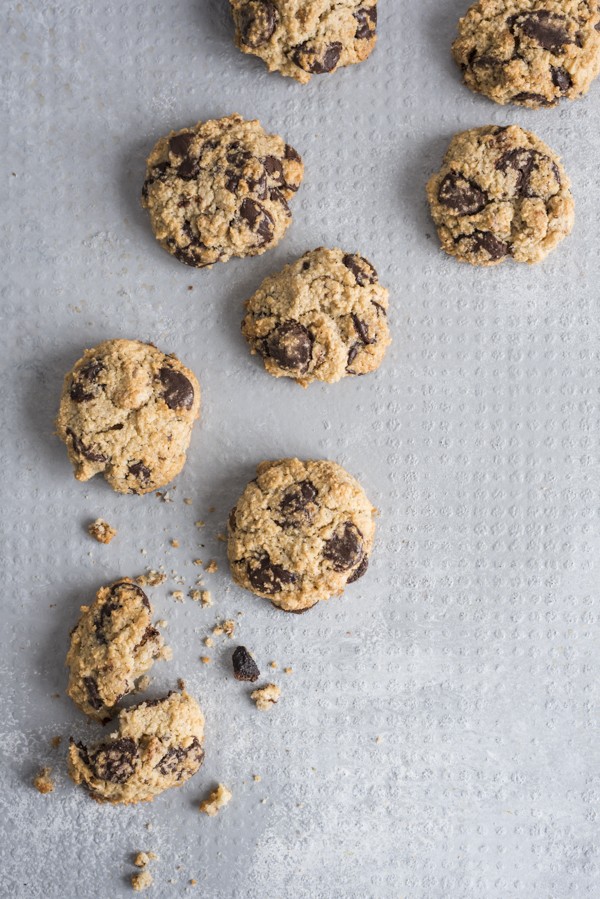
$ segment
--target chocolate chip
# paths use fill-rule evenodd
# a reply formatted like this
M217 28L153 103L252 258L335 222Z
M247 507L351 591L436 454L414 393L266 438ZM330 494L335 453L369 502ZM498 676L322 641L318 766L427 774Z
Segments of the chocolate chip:
M294 584L298 579L296 575L277 564L271 562L269 555L265 553L259 559L247 562L247 572L250 583L256 591L269 595L273 595L281 592L286 585Z
M87 753L90 758L90 765L98 779L120 784L125 783L134 773L138 756L138 746L132 738L121 738L102 745L91 755Z
M531 102L541 106L548 107L553 106L552 102L542 95L530 92L520 92L512 97L512 102L525 104Z
M438 192L438 198L439 202L461 216L477 214L488 204L487 194L474 182L466 178L458 172L450 171L441 182Z
M271 216L260 203L249 198L245 198L240 207L240 215L249 225L252 231L258 235L261 240L261 244L265 244L272 240L274 227L274 222Z
M173 410L182 409L191 410L194 400L194 390L193 386L187 377L179 371L169 368L161 368L159 372L159 378L164 389L162 395L165 402L168 407Z
M356 343L356 344L352 345L348 353L347 365L346 366L346 371L353 374L355 373L350 368L350 366L358 354L360 348L360 344Z
M296 320L288 320L271 332L265 342L266 355L274 360L278 366L284 369L300 373L306 373L311 362L314 339L306 327Z
M127 466L130 474L144 484L149 482L151 478L151 470L140 461Z
M148 188L157 180L163 180L169 167L169 161L164 161L153 168L144 182L142 189L142 197L147 200L148 194Z
M310 507L315 503L318 493L317 489L311 481L307 479L287 488L279 505L279 511L282 517L277 522L282 528L294 528L311 521L314 516L314 509Z
M108 457L101 453L86 446L74 433L71 429L67 429L66 432L71 439L73 448L75 452L92 462L103 463L108 462Z
M332 562L333 569L339 572L346 571L357 566L362 559L364 554L362 533L352 522L348 522L338 527L331 538L325 542L323 553L324 558Z
M286 159L294 161L301 163L302 161L301 157L295 149L286 143L284 153Z
M177 169L177 175L184 180L192 180L198 176L200 171L199 160L191 157L185 157Z
M172 136L169 140L169 149L172 154L179 157L183 157L187 156L190 147L194 139L194 132L183 132Z
M554 53L559 52L563 46L572 42L565 27L567 21L565 16L552 13L543 9L511 16L506 20L513 32L520 32L527 37L535 41L541 48Z
M376 339L369 337L368 328L367 324L354 313L352 313L351 317L355 328L360 337L363 344L368 345L376 343Z
M170 776L176 773L179 780L183 777L188 762L195 766L196 771L202 763L204 756L204 752L198 740L194 737L191 743L187 748L182 746L172 747L162 758L155 767L163 776Z
M538 171L541 165L546 164L550 166L560 188L561 182L559 172L554 162L547 156L537 151L522 148L510 151L503 155L496 164L496 169L505 173L510 169L518 172L517 180L515 186L515 192L517 196L529 198L538 196L532 185L533 174Z
M345 254L342 260L343 265L351 271L355 275L356 283L360 286L376 283L379 278L375 269L368 260L358 254Z
M362 560L360 564L348 579L347 584L353 583L362 578L368 569L369 565L369 558L366 554Z
M83 681L88 697L88 703L94 710L98 710L103 707L104 703L99 694L97 681L92 677L84 677Z
M324 74L333 71L337 65L341 56L342 46L341 42L334 42L330 44L322 51L318 53L314 47L310 42L306 42L297 46L294 51L292 58L297 65L304 70L313 74Z
M239 25L241 40L247 46L254 49L268 42L276 29L279 18L276 6L271 0L249 0L241 10Z
M229 515L228 521L230 530L233 532L237 529L236 512L237 510L235 506L231 511Z
M572 80L570 75L565 68L551 66L551 75L553 84L560 90L562 94L567 94L572 85Z
M361 8L353 14L358 23L358 26L355 35L355 39L369 39L374 36L376 31L377 19L377 8L375 6L368 8Z
M373 306L375 306L375 307L377 311L377 315L380 316L387 317L387 313L385 308L382 305L375 301L371 301Z
M492 260L498 260L510 254L509 245L495 236L495 235L488 231L475 231L472 237L472 248L474 252L478 252L479 250L483 250L489 255Z
M283 167L281 161L277 158L271 155L268 155L262 161L267 173L271 178L279 183L284 183Z
M255 661L244 646L238 646L233 653L232 657L234 676L236 680L254 682L260 677L260 671Z
M160 636L159 632L156 628L151 625L149 625L145 630L143 635L139 642L135 645L134 649L136 650L144 646L148 641L153 640Z
M269 192L269 197L272 201L279 202L284 208L286 215L291 216L291 212L288 205L287 201L284 196L278 188L271 188Z

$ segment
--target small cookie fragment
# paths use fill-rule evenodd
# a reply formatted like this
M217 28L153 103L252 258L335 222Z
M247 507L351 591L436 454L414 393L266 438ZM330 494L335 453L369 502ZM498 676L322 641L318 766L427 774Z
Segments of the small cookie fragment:
M364 257L337 249L318 248L305 254L280 272L265 279L259 288L245 304L246 314L242 324L242 332L250 347L251 353L262 357L266 371L276 377L290 377L304 387L315 381L334 383L347 376L368 374L379 367L391 342L387 320L388 292L379 282L376 270Z
M204 717L197 701L182 689L182 693L172 692L163 699L145 702L121 711L118 717L118 730L101 743L90 746L71 740L69 752L69 773L76 784L83 784L92 798L99 802L131 804L152 799L169 788L181 785L197 772L203 761Z
M85 714L102 722L110 720L116 705L122 697L135 691L137 679L150 669L155 660L170 658L170 652L158 630L152 625L152 608L148 598L141 588L127 577L109 586L100 588L91 607L82 606L82 614L71 634L71 641L66 661L70 672L67 693Z
M302 83L307 83L313 75L330 73L341 67L359 63L367 59L374 49L377 38L377 0L321 0L309 3L304 0L230 0L236 31L236 45L245 53L256 55L264 61L271 72L277 71Z
M261 711L267 711L271 709L273 705L277 703L281 694L280 688L274 684L270 683L265 686L254 691L250 695L251 699L255 701L257 709Z
M51 777L52 768L48 767L42 767L32 782L34 787L42 794L47 794L54 791L54 783Z
M98 518L88 526L88 533L99 542L103 544L109 544L117 534L117 530L115 529L103 519Z
M65 378L59 411L56 423L58 436L65 444L78 481L86 481L101 473L114 490L120 493L145 494L170 482L183 468L194 422L200 415L200 387L194 374L173 355L166 355L154 346L134 340L109 340L85 352Z
M458 35L452 49L455 60L462 70L465 83L471 90L483 94L499 104L511 103L535 109L555 106L563 98L574 100L584 95L600 71L600 7L597 0L477 0L459 22Z
M518 262L535 263L542 261L572 230L574 219L574 203L570 190L570 182L558 156L534 134L514 125L509 127L485 126L457 134L450 143L441 170L432 177L426 188L432 216L444 250L461 261L480 266L496 265L510 258Z
M285 611L299 613L332 596L342 594L345 588L365 574L374 539L376 512L358 482L340 466L330 461L302 461L295 458L259 464L256 478L249 483L229 518L228 556L234 581L257 595L266 598Z
M148 210L155 237L168 252L187 265L202 268L237 257L257 256L277 245L291 223L291 211L288 204L300 186L303 176L303 164L297 152L276 135L267 134L258 121L245 121L240 115L233 115L220 119L203 122L160 139L150 153L142 195L142 205Z
M143 870L145 871L138 872L131 875L131 884L134 891L142 891L150 887L153 883L153 878L149 871Z
M234 676L236 680L242 681L255 682L260 676L260 671L254 659L245 646L240 645L234 651L232 657Z
M150 861L157 859L157 855L153 852L149 852L141 851L136 856L133 862L135 866L140 868L144 868L148 865Z
M210 794L209 798L203 801L199 806L199 810L209 816L215 816L223 807L229 803L232 798L232 793L227 787L222 784L218 784L217 788Z

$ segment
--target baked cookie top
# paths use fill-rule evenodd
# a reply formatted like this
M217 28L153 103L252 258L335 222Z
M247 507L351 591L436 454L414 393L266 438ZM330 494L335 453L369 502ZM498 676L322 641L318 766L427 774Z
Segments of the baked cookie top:
M462 261L485 266L497 264L511 257L518 262L536 263L544 259L552 249L570 233L574 220L574 204L570 189L570 182L556 154L533 134L513 125L508 127L488 126L460 133L452 139L440 171L429 180L427 191L432 215L445 251Z
M95 801L128 804L151 800L165 790L182 784L198 771L203 761L204 718L197 701L183 690L181 693L173 692L163 699L145 702L120 712L118 718L118 729L102 742L91 747L71 740L69 750L69 773L75 783L84 785Z
M228 554L234 579L237 583L286 611L302 612L322 600L342 593L347 584L354 582L366 572L374 537L376 512L357 480L337 464L329 461L301 461L296 458L259 464L256 479L250 482L230 515L228 533Z
M115 707L121 698L135 690L136 680L149 670L155 660L169 658L170 654L158 630L152 624L152 608L144 591L130 579L125 578L109 586L100 588L92 605L81 607L82 615L71 633L71 641L66 661L70 673L67 693L86 715L106 723L111 718Z
M361 62L370 55L376 43L377 17L377 0L230 0L236 28L236 45L244 52L258 56L267 64L269 71L278 71L283 75L292 77L302 83L307 83L312 75L329 73L341 67Z
M458 37L453 45L453 56L461 68L467 86L501 104L510 103L535 108L555 106L562 98L574 99L585 94L600 71L600 5L598 0L478 0L459 22Z
M202 122L192 127L171 133L157 142L148 159L146 177L142 192L142 204L148 211L155 236L164 248L182 262L201 268L235 257L256 256L277 245L291 223L291 212L288 203L300 186L303 176L303 163L298 153L277 135L267 134L258 121L246 121L238 114L219 119Z
M66 376L56 425L58 435L65 443L78 480L86 481L101 472L116 492L143 494L168 484L183 468L194 422L199 417L200 387L194 374L173 355L166 355L152 345L133 340L107 340L86 352Z
M276 377L291 377L304 387L316 380L333 383L346 376L366 374L378 368L391 341L387 321L388 291L379 284L377 272L369 262L358 254L349 254L339 249L318 248L305 254L280 272L265 279L258 290L246 303L247 313L241 327L252 353L261 355L267 371Z

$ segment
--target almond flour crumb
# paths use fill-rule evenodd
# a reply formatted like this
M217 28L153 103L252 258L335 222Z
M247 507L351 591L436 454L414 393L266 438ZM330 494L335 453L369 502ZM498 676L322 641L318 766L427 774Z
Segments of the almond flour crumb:
M193 499L185 497L183 501L184 501L184 504L189 505L187 506L192 505L192 500Z
M184 600L184 594L181 590L177 590L170 593L177 602L183 602Z
M277 669L278 668L278 664L276 661L272 661L269 663L269 667L273 669Z
M224 634L229 638L233 638L235 631L235 622L231 619L227 619L216 625L213 629L213 636L220 636Z
M214 643L213 639L209 636L207 636L204 640L204 644L208 647L213 647Z
M211 660L211 658L207 656L202 656L201 658L200 656L200 661L204 664L210 664Z
M103 544L109 544L117 534L117 530L115 529L103 519L98 518L88 526L88 533L99 542Z
M167 574L156 570L151 569L144 575L139 576L134 579L136 584L142 587L147 586L153 586L151 587L162 585L167 579Z
M173 548L179 548L180 545L179 540L175 539L171 539L170 544Z
M259 783L257 782L261 782L261 776L257 774L254 774L253 777L253 781Z
M196 601L200 601L201 597L201 591L197 589L190 589L188 593L188 595L192 600Z
M33 783L34 787L42 794L47 794L54 791L54 783L50 776L52 769L49 767L42 767L37 776L34 778Z
M212 606L213 602L211 592L207 590L203 590L201 593L201 602L204 607Z
M204 568L207 573L216 573L218 570L218 564L215 559L211 559Z
M218 533L217 536L217 540L221 542L227 542L227 536L223 533Z
M55 749L59 748L60 745L62 741L62 737L59 735L57 735L51 738L51 746Z
M131 884L134 891L142 891L150 887L153 883L153 879L149 871L144 870L140 872L136 873L131 876Z
M153 852L140 851L136 856L134 860L134 865L140 868L144 868L148 865L151 860L155 860L159 857Z
M168 627L168 622L164 619L162 619L158 621L157 624L160 628L164 628Z
M273 705L277 703L281 694L280 688L276 685L270 683L263 687L256 690L251 693L251 699L255 701L257 709L261 711L267 711L271 709Z
M291 667L285 667L283 670L286 675L291 675L293 672L293 668Z
M203 562L203 560L198 558L193 560L193 564L197 566L202 566Z
M380 744L383 742L383 737L379 735L375 737L375 743L379 745Z
M220 809L229 803L232 798L232 793L227 787L219 783L216 789L210 794L209 798L203 801L200 805L200 811L212 817L216 815Z

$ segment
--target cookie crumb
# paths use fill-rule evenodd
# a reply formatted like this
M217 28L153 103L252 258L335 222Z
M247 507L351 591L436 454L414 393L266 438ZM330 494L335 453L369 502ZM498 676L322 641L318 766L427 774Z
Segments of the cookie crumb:
M233 638L235 630L235 622L231 619L227 619L216 625L213 629L213 635L218 636L225 634L229 639Z
M200 811L210 816L215 816L219 810L229 803L232 798L232 793L227 787L219 783L216 789L210 794L209 798L203 801L199 806Z
M177 679L177 684L180 691L185 691L185 681L181 678Z
M193 499L185 497L183 501L187 506L192 505L192 500Z
M52 769L49 767L42 767L41 769L33 781L34 787L42 794L47 794L54 791L54 783L50 776Z
M213 639L209 636L207 636L204 640L204 644L208 647L213 647L214 643Z
M202 566L203 562L203 560L198 558L193 560L193 564L197 566Z
M171 539L170 544L173 548L179 548L180 545L179 540L175 539Z
M227 536L223 533L218 533L217 536L217 540L221 542L227 542Z
M192 600L196 601L200 601L201 597L201 591L197 589L190 589L188 593L188 595Z
M183 602L184 600L184 594L181 590L172 591L172 593L171 594L175 600L179 602Z
M59 748L62 741L62 736L58 735L52 737L50 743L51 741L51 746L55 749Z
M153 879L149 871L145 870L140 872L136 873L131 876L131 882L132 888L136 891L141 891L150 887L153 883Z
M140 677L136 683L135 688L135 692L137 693L145 691L150 686L151 680L149 676L145 674Z
M88 533L99 542L103 544L109 544L117 534L117 530L109 524L104 519L98 518L88 526Z
M377 744L381 744L383 741L383 737L379 735L377 737L376 735L375 742Z
M200 528L204 527L205 526L205 522L202 520L197 520L195 523L195 527Z
M276 661L272 661L269 663L269 667L273 669L277 669L278 668L278 664Z
M259 782L261 781L261 775L257 774L254 774L253 777L253 781L258 783Z
M149 569L146 574L138 576L134 579L136 584L141 587L148 586L153 586L151 587L162 585L167 579L166 573L151 569Z
M210 664L211 660L211 658L207 656L202 656L201 655L200 660L203 664Z
M281 694L281 690L277 685L270 683L263 687L256 690L251 693L251 699L255 701L257 709L261 711L266 711L271 709L273 705L277 703Z
M204 590L201 593L201 602L204 607L212 606L213 602L212 599L212 595L210 591Z
M137 867L141 868L145 868L151 860L155 860L159 857L153 852L140 851L136 856L133 863Z
M215 559L211 559L204 568L207 573L216 573L218 570L218 564Z
M245 646L240 645L234 651L232 657L234 676L236 680L253 682L257 681L260 676L260 671L254 659Z
M293 672L293 668L291 667L285 667L283 670L283 672L287 675L291 675Z

